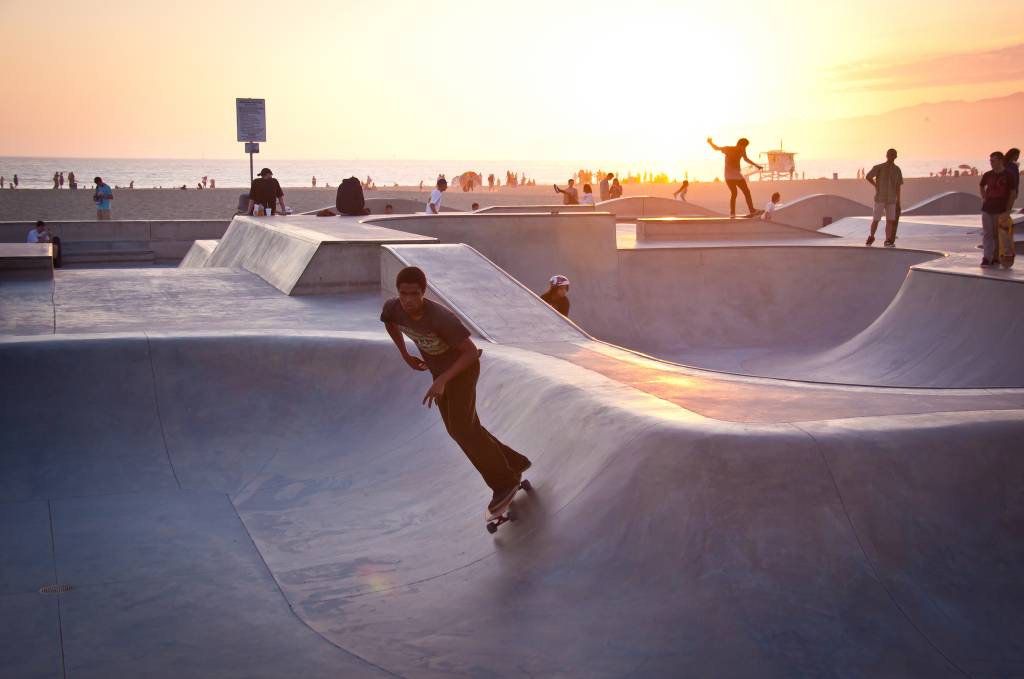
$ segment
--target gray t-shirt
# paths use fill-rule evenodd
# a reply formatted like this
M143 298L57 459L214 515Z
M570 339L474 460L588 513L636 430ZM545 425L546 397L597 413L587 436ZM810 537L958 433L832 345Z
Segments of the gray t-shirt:
M459 352L454 348L470 336L470 332L452 311L440 304L425 298L422 318L413 320L402 307L398 298L393 298L384 303L380 318L382 322L395 324L400 328L401 332L415 343L433 376L437 377L448 369L457 360Z
M876 185L875 203L892 204L897 203L899 195L899 187L903 184L902 171L897 165L886 162L873 166L866 176L867 179L875 179Z

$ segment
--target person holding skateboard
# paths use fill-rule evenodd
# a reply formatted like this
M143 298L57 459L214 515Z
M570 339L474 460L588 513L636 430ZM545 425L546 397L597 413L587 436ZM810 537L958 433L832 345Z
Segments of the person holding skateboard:
M874 165L864 178L875 188L874 207L869 236L866 241L866 246L871 246L875 239L875 233L884 213L886 225L886 239L884 243L884 247L894 247L899 218L901 213L901 188L903 183L902 170L894 163L897 156L897 151L891 147L886 153L886 162Z
M750 140L741 137L735 146L718 147L709 136L706 141L715 150L723 153L725 158L724 177L730 192L730 217L736 217L736 207L737 189L743 192L749 211L746 217L755 217L761 212L754 208L750 191L741 170L740 160L744 160L750 165L762 170L764 168L747 157L746 152Z
M984 173L980 181L980 190L982 201L983 258L980 266L984 267L995 266L1001 262L999 248L999 222L1011 221L1006 230L1012 229L1011 213L1019 188L1019 180L1017 175L1007 168L1004 154L998 150L990 154L991 170ZM1006 247L1008 256L1013 245L1011 241Z
M520 487L523 472L531 467L531 460L496 439L481 423L476 408L476 387L480 372L480 357L482 353L475 345L468 330L454 313L443 305L425 298L427 281L425 273L417 267L405 267L396 276L397 297L385 302L380 318L406 364L413 370L430 372L434 379L422 401L429 408L436 403L449 435L460 447L493 492L487 511L492 514L508 502ZM404 335L416 344L422 358L409 354Z

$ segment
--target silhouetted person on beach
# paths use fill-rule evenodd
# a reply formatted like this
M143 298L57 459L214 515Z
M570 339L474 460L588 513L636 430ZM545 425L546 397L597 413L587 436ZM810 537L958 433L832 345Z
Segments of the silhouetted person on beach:
M77 180L74 172L69 170L68 176L68 180L69 190L77 190L78 186L77 185Z
M749 210L747 217L755 217L760 213L753 207L752 198L746 180L741 171L741 160L745 161L750 165L762 171L763 167L747 157L746 151L750 141L745 138L740 138L735 146L718 147L709 136L706 142L715 150L723 153L725 158L724 171L724 178L730 192L730 216L735 217L736 209L737 190L742 191Z
M557 184L554 185L554 190L563 196L563 205L579 205L578 191L574 185L576 180L569 178L566 190L559 188Z
M482 426L476 405L476 388L480 373L480 351L471 339L469 331L455 314L445 306L426 298L427 280L423 271L416 267L406 267L399 272L396 278L398 297L385 301L380 318L406 364L415 371L429 371L434 378L422 401L428 408L436 403L448 433L459 446L493 492L488 508L489 514L509 500L518 488L522 475L532 464L529 459L501 442ZM407 349L405 336L412 340L418 349L421 357L414 357Z
M990 154L990 162L991 170L983 174L980 183L981 197L983 201L982 210L983 257L980 266L985 267L994 266L999 263L998 242L998 223L1001 218L1008 218L1018 195L1019 187L1019 173L1015 173L1007 168L1004 153L996 151Z
M426 207L427 214L439 214L441 205L442 194L447 190L447 182L443 175L440 175L436 182L436 188L431 192L429 200Z
M312 186L312 188L316 188L317 184L317 179L314 175L311 180Z
M59 179L58 172L55 172L52 179L53 183L53 189L56 189L55 190L59 188Z
M564 316L569 317L570 303L568 295L570 284L569 279L562 275L553 275L549 281L549 289L539 297L555 309Z
M263 205L266 215L279 214L284 214L285 207L284 193L277 179L273 178L273 172L268 168L262 168L258 177L253 180L250 187L247 214L252 215L256 205Z
M13 177L12 182L14 187L17 188L19 185L19 179L17 174L14 174Z
M875 234L879 223L884 213L886 224L886 239L883 244L887 247L893 247L895 243L898 221L901 210L901 190L903 179L901 169L894 163L898 152L894 149L888 149L886 156L886 162L874 165L864 178L875 188L874 209L869 236L866 241L866 245L871 246L875 239Z
M673 197L678 197L681 201L686 202L686 197L688 190L689 184L689 180L684 180L677 190L673 193Z
M583 205L595 205L596 203L592 190L591 184L584 184L583 189L583 195L580 202Z
M97 220L107 221L111 219L111 202L114 196L111 188L98 176L94 178L95 188L93 198L97 212Z
M610 183L614 176L611 172L602 177L599 183L599 197L601 202L608 200L610 196Z
M612 184L609 190L609 199L614 199L622 197L623 192L622 187L617 177L612 180Z

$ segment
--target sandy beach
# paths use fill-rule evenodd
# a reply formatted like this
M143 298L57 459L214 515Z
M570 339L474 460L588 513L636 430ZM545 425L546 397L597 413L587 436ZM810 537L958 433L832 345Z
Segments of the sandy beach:
M113 208L113 219L200 219L229 218L234 215L239 189L194 190L154 189L116 190ZM7 189L0 191L0 221L92 219L95 215L91 190ZM821 193L837 194L869 205L872 199L872 190L865 180L848 179L832 180L809 180L750 182L755 207L761 208L775 190L780 192L784 203L806 195ZM495 205L550 204L560 202L551 186L540 186L469 192L450 190L445 194L443 205L467 211L474 201L484 207ZM904 204L909 205L928 197L947 191L977 192L978 177L937 178L908 178L904 187ZM336 188L284 187L287 204L298 213L334 205ZM719 211L728 211L728 190L722 182L691 183L688 201ZM624 185L624 194L670 197L677 185L647 183ZM427 194L416 187L367 191L366 198L404 198L426 202ZM741 195L738 210L743 209ZM1018 199L1018 206L1024 203L1024 199Z

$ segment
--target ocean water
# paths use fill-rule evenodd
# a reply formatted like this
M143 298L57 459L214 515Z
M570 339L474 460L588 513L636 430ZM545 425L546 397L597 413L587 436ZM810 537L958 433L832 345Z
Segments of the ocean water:
M379 188L398 184L403 186L432 185L438 174L443 173L449 178L471 169L485 175L493 172L504 184L506 169L536 180L538 184L562 183L580 167L609 170L623 176L630 172L666 172L674 180L683 178L688 172L690 178L709 181L721 173L720 161L713 157L701 159L700 164L653 163L649 166L632 163L588 163L548 161L444 160L266 160L256 154L254 171L268 165L283 186L295 187L310 186L312 177L317 176L319 186L337 186L344 177L355 176L364 181L368 175ZM90 187L94 176L101 176L110 186L127 186L133 179L137 188L195 186L205 176L215 179L218 188L247 187L249 183L249 164L247 155L234 159L140 159L0 157L0 175L8 181L17 173L20 188L51 188L54 171L74 171L80 187ZM842 178L853 178L858 168L868 168L885 158L865 159L816 159L798 160L797 170L809 179L819 177L831 178L834 171ZM955 168L964 162L987 170L985 159L932 159L902 158L897 161L906 177L927 176L943 167Z

